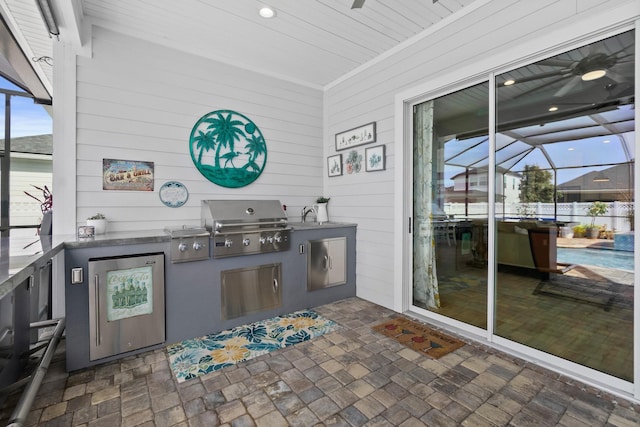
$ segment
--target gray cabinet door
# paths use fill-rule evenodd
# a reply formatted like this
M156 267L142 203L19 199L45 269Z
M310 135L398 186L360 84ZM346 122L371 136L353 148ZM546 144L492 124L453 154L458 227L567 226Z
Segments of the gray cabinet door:
M346 237L337 237L308 241L307 290L315 290L345 284L346 282L346 267L347 263L346 254Z

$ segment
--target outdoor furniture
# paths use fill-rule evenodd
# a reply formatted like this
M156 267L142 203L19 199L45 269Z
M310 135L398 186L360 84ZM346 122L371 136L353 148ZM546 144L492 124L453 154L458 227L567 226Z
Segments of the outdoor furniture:
M577 266L575 264L557 263L557 227L528 228L528 234L531 251L536 269L543 274L543 280L548 280L551 273L563 274Z

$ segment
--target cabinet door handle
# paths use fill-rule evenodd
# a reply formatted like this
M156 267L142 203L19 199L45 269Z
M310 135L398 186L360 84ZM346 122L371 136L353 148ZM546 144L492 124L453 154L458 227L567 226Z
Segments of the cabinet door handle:
M277 278L274 278L273 281L273 292L276 293L277 293L279 285L278 282Z
M330 267L328 267L331 271L332 267L332 258L330 255L328 258L328 266Z
M95 318L96 340L96 346L100 346L101 341L100 332L100 308L99 304L100 300L99 295L99 276L95 274L94 279L94 290L95 296L94 300L95 306L94 313L95 311Z
M329 258L326 254L323 258L324 260L324 268L326 271L329 267Z

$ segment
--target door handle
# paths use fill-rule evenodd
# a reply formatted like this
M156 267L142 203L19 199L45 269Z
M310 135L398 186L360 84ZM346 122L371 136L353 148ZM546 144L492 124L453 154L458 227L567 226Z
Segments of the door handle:
M100 331L100 309L99 302L100 304L99 291L99 276L95 274L94 279L94 290L95 296L94 301L95 307L94 311L95 315L95 319L96 341L96 346L100 346L101 342Z

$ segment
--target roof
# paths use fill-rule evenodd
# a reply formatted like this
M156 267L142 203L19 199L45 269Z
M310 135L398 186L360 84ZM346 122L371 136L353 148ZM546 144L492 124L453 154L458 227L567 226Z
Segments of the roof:
M604 191L628 191L633 185L633 162L626 164L621 164L598 171L591 171L557 186L558 191L566 192L579 191L583 192Z
M11 152L18 153L40 154L47 155L52 155L52 134L44 134L42 135L37 135L11 138ZM4 147L4 139L0 139L0 147Z

